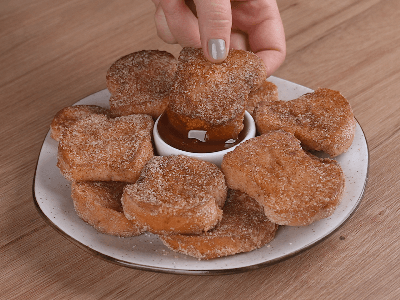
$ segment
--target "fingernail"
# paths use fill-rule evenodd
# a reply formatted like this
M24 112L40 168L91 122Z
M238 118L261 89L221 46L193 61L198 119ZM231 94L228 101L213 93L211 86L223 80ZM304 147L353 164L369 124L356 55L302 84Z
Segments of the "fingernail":
M224 60L226 57L226 52L225 41L222 39L210 39L208 42L208 48L210 56L215 60Z

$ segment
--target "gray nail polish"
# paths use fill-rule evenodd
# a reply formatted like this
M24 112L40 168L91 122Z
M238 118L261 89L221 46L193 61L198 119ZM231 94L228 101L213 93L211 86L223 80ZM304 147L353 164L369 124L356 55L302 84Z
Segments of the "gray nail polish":
M208 47L209 53L212 58L216 60L223 60L226 58L226 54L225 41L222 39L210 39L208 42Z

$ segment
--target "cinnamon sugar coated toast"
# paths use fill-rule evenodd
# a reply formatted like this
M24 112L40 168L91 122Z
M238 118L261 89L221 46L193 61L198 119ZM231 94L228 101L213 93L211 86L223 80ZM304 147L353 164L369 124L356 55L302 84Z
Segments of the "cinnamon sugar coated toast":
M65 178L71 181L112 181L135 182L139 175L143 166L153 155L153 148L151 140L151 132L154 123L151 117L147 115L134 115L126 116L110 119L102 115L91 115L78 121L68 128L59 143L58 150L58 160L57 165Z
M76 105L72 106L66 107L60 110L54 117L50 126L51 130L51 136L55 141L60 141L65 130L77 121L86 117L93 114L99 114L104 115L109 117L111 112L107 109L96 105Z
M127 237L140 235L144 230L143 226L127 219L123 213L121 198L126 183L122 182L113 182L72 182L71 187L71 196L73 200L75 210L80 218L95 228L99 232L122 237Z
M266 133L272 130L276 130L281 129L292 133L301 141L303 146L310 150L323 151L327 153L333 157L341 154L348 150L354 140L356 122L350 104L339 92L324 88L320 88L313 92L304 95L294 100L286 101L261 102L256 108L254 112L257 129L260 134Z
M222 216L222 207L226 199L227 191L224 175L218 167L211 163L187 156L180 155L176 156L154 156L143 169L138 180L134 184L126 185L122 199L124 212L128 219L134 220L146 226L150 232L165 234L169 233L198 234L211 229L219 222Z
M246 103L246 109L254 118L254 111L256 106L261 102L266 102L277 101L279 100L278 91L278 87L273 83L267 80L264 80L260 87L253 91L249 93L248 99Z
M168 104L169 98L169 92L174 80L177 63L176 58L171 54L165 51L151 50L141 50L122 57L112 64L107 73L106 80L108 89L112 95L110 99L110 109L113 116L120 116L134 114L147 114L155 118L162 114Z
M264 207L265 214L271 221L280 225L301 226L309 225L313 222L330 216L339 204L344 190L345 178L341 167L334 159L321 159L306 152L301 148L300 143L292 134L284 131L272 131L244 142L224 156L221 167L226 177L228 187L242 191L254 198Z
M209 259L231 255L244 252L248 252L259 248L270 242L275 236L278 226L270 221L266 217L262 206L255 200L244 193L238 191L230 190L227 199L223 208L222 220L211 230L198 235L161 235L160 238L166 246L175 251L201 259Z
M169 103L166 109L166 113L171 124L181 135L186 136L190 130L201 130L206 131L209 140L224 140L235 139L242 129L246 103L249 93L259 87L266 78L266 71L261 59L253 53L241 50L230 50L227 58L222 64L213 64L206 59L201 49L189 48L184 48L179 55L175 81L171 89Z

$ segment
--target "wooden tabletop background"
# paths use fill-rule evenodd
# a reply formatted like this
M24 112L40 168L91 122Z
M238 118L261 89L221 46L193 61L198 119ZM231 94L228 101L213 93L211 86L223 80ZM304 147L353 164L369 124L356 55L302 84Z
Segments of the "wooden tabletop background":
M287 44L287 59L274 75L311 88L326 87L341 91L351 103L356 117L366 134L370 153L369 178L364 197L357 211L341 228L324 241L294 257L274 265L238 274L214 276L198 276L176 275L130 269L105 261L78 247L58 233L42 219L35 207L32 194L32 185L37 157L53 116L60 109L106 87L105 74L109 66L121 56L141 49L162 49L177 55L181 47L163 43L157 36L153 20L154 8L151 1L129 0L106 1L62 0L19 1L3 0L0 4L0 120L1 127L0 242L0 299L287 299L400 299L400 163L400 1L396 0L306 0L278 0L285 29Z

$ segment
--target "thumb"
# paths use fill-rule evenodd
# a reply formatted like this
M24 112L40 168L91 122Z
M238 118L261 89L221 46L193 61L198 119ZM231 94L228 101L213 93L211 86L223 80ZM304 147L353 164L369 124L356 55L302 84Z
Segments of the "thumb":
M230 0L222 0L218 1L214 0L194 0L196 6L201 42L203 51L208 60L217 63L224 61L228 54L230 43L230 38L232 23L232 16Z

